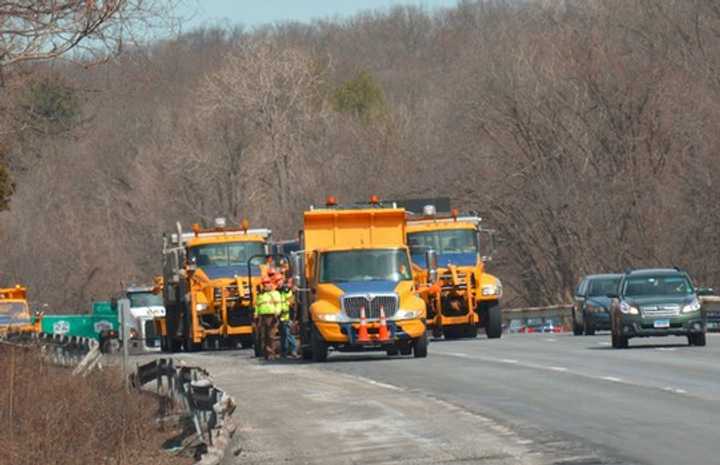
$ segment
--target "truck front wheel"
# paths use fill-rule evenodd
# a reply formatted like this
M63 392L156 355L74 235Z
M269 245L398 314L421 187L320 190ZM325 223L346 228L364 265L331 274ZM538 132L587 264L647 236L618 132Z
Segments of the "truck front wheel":
M314 362L324 362L327 360L328 352L328 346L322 338L318 331L314 329L312 332L311 340L312 352L312 358Z
M481 318L484 319L485 324L486 334L489 339L500 338L502 334L502 316L499 302L495 301L480 304L481 312Z
M415 358L423 358L427 357L428 349L428 341L426 333L423 333L415 342L413 346L413 354Z

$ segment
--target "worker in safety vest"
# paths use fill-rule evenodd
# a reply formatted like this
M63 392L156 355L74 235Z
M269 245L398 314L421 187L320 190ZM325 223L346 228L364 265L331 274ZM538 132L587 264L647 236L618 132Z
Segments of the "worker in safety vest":
M280 312L281 295L274 287L272 277L268 276L264 276L261 281L263 288L262 292L257 296L257 300L255 308L255 313L257 317L256 326L259 336L259 342L266 360L278 358L278 320Z
M296 340L292 333L292 322L290 312L293 295L290 287L290 283L286 280L283 272L279 271L275 273L275 284L280 294L280 329L281 353L283 357L298 358Z

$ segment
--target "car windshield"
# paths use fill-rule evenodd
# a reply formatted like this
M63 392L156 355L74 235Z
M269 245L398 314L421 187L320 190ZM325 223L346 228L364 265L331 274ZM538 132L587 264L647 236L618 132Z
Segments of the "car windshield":
M679 275L668 275L664 276L655 276L633 277L627 278L624 285L623 294L631 297L654 296L683 296L693 294L694 290L690 282L685 276Z
M368 281L379 280L399 281L412 279L407 253L403 250L395 249L367 249L363 250L329 252L323 253L320 258L320 282L326 283L337 282Z
M163 300L161 295L158 295L151 292L131 292L127 294L130 301L131 308L143 307L158 306L163 306Z
M26 304L22 302L0 302L0 316L9 317L15 317L26 316L28 313L28 309Z
M246 266L249 259L254 256L265 254L264 242L255 241L257 242L234 242L226 243L201 245L190 248L189 253L189 258L194 259L198 267L215 266Z
M463 229L459 230L448 230L408 233L408 242L413 254L421 254L430 249L435 250L438 254L461 253L477 253L478 250L477 237L474 230L468 229Z
M605 296L611 294L616 293L618 286L620 278L610 278L594 279L590 280L588 290L588 297Z

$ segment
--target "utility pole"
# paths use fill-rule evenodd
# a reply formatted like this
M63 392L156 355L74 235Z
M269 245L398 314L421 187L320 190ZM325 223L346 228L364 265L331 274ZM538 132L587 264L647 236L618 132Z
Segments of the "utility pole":
M118 311L120 314L120 334L122 345L122 371L126 390L129 390L128 363L128 344L129 336L126 325L126 316L130 308L130 301L126 298L118 299L117 303Z

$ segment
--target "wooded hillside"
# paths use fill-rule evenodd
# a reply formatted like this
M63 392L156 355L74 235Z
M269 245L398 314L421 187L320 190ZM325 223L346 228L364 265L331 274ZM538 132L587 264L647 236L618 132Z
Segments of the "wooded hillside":
M414 7L364 13L345 20L269 26L253 30L202 29L144 48L130 48L105 64L86 69L62 65L28 64L22 79L5 79L2 90L2 115L12 129L1 154L16 186L7 211L0 213L0 283L23 282L30 287L32 300L60 311L87 308L90 300L118 292L122 283L147 281L160 271L161 234L179 221L185 225L219 216L272 228L276 239L295 238L303 209L333 193L341 201L364 199L373 193L389 199L449 195L456 207L478 210L503 241L496 261L488 267L504 281L507 305L566 302L580 274L651 265L686 266L697 281L708 286L720 284L718 188L720 133L720 5L712 0L507 1L462 1L457 8L431 13ZM0 189L8 183L0 169Z

